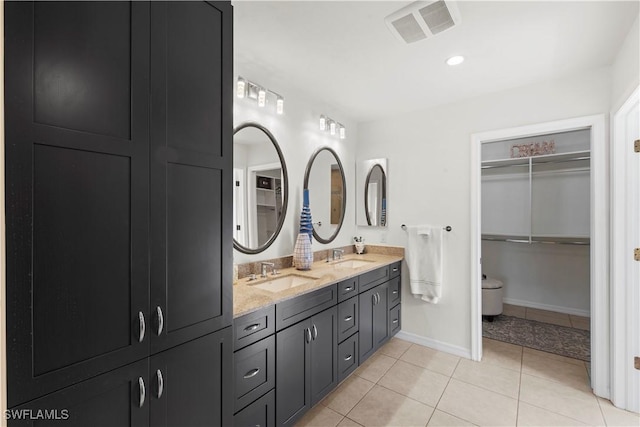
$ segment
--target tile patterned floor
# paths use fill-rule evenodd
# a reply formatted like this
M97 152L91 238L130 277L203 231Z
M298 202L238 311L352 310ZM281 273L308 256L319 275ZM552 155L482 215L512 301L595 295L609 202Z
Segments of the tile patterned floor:
M598 398L590 392L587 365L581 361L488 339L483 339L483 362L475 362L398 339L394 337L319 404L307 413L297 426L580 426L640 426L640 416L614 407L608 400Z
M507 304L503 304L503 314L510 316L532 320L585 330L590 330L590 318L588 317L579 316L526 307Z

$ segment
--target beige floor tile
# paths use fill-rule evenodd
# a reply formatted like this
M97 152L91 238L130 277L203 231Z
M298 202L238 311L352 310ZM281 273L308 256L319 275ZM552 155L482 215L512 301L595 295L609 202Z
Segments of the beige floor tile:
M636 427L640 426L640 415L638 414L615 407L609 400L598 398L599 403L604 416L605 420L607 426L629 426Z
M466 359L462 359L459 363L453 375L455 379L498 393L517 399L519 391L520 373L519 371L503 368L499 366L481 362L476 362Z
M371 382L376 383L396 362L398 360L380 353L375 353L360 366L356 370L354 374Z
M540 313L536 311L530 313L529 310L535 310L527 308L526 319L532 320L540 322L558 325L562 326L571 327L571 323L567 314L546 314ZM551 311L546 313L552 313Z
M406 362L400 360L378 381L378 385L385 387L405 396L426 404L435 407L446 387L449 380L449 377Z
M470 426L474 426L476 425L466 421L452 415L446 413L439 410L435 410L429 421L427 425L429 427L447 427Z
M577 364L567 363L562 360L550 358L533 353L526 352L523 354L522 373L542 378L572 386L591 393L589 377L587 370L584 364Z
M437 406L438 409L447 413L479 425L504 426L514 426L516 422L518 400L475 386L452 378Z
M518 416L517 425L524 427L555 426L586 426L586 424L574 419L528 404L524 402L520 402L518 412Z
M511 344L485 338L483 340L483 351L482 362L517 371L521 371L522 353L522 347Z
M603 425L604 421L596 397L591 392L568 385L529 375L523 373L521 378L520 401L578 420L591 425Z
M338 425L338 427L361 427L361 424L359 424L356 422L352 420L347 417L345 417Z
M575 359L538 350L526 347L523 347L523 354L533 354L541 357L545 357L550 359L557 360L576 365L584 366L585 362L581 360Z
M585 330L590 330L590 318L586 317L576 316L570 315L570 320L573 328Z
M569 314L552 311L542 309L526 307L526 315L535 314L543 315L549 317L555 317L559 319L568 319Z
M525 318L526 313L526 309L525 307L508 304L503 304L503 313L504 315L516 317L521 318Z
M343 415L347 415L350 410L365 396L374 385L374 383L355 375L351 375L335 390L326 397L321 403L335 411Z
M334 427L338 425L344 417L323 405L316 405L307 412L295 425L299 427L307 426L330 427Z
M424 347L416 344L413 344L399 359L444 375L451 376L453 373L460 358L456 356Z
M348 415L349 418L364 426L425 426L432 414L434 409L431 407L405 397L395 392L380 386L376 385L356 406Z
M394 337L389 340L385 345L380 348L379 352L386 355L397 359L401 357L411 345L411 343L407 341L399 339Z

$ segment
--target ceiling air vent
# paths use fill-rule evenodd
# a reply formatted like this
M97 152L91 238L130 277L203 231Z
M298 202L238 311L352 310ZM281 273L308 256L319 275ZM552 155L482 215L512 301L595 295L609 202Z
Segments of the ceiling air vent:
M451 28L460 23L460 18L459 11L454 1L437 0L439 1L418 1L411 4L386 17L385 22L392 33L399 39L407 43L412 43L433 36Z

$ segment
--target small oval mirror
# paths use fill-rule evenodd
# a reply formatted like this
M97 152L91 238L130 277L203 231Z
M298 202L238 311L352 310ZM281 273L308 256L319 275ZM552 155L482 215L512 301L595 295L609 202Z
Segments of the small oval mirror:
M335 239L343 223L345 213L346 195L346 185L343 167L335 151L328 147L323 147L316 151L310 159L305 172L304 183L304 188L309 190L309 201L313 222L313 235L319 243L329 243Z
M287 210L288 188L288 178L286 165L280 148L275 138L268 129L256 123L249 122L239 125L234 131L234 231L234 249L247 254L256 254L263 251L273 243L281 230Z
M365 198L365 210L367 225L374 226L386 226L386 175L384 170L380 164L375 164L370 170L367 176L364 190Z

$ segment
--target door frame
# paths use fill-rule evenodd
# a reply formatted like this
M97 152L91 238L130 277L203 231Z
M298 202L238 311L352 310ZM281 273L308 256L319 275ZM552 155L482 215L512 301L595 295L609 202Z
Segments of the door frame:
M640 412L640 373L633 368L633 358L640 355L640 314L637 310L640 306L640 267L630 254L634 247L640 247L640 227L637 222L640 217L640 172L637 167L640 154L633 153L632 144L637 135L629 135L629 116L633 116L633 111L640 103L640 87L638 87L616 113L612 113L611 176L611 201L612 205L611 230L611 397L613 405L635 412Z
M471 134L471 162L470 167L471 183L470 229L471 245L470 249L471 261L471 359L478 361L482 359L481 280L481 149L483 143L589 128L591 132L591 189L590 194L591 226L590 264L591 282L590 289L591 311L591 385L596 395L608 398L610 390L610 359L609 272L609 195L608 162L605 114L601 114L478 133Z

